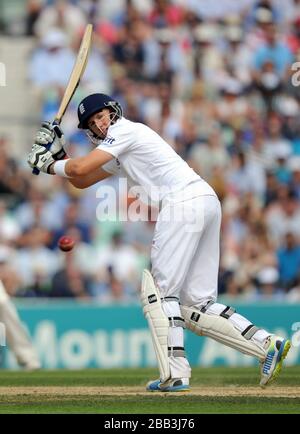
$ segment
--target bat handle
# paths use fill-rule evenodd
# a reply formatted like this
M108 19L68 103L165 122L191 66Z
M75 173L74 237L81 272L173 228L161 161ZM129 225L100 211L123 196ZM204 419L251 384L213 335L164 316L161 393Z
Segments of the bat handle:
M35 168L33 168L32 173L37 176L38 176L40 172L39 169ZM59 125L60 123L59 119L56 118L52 123L52 125ZM45 147L48 151L50 149L53 142L51 143L46 145Z

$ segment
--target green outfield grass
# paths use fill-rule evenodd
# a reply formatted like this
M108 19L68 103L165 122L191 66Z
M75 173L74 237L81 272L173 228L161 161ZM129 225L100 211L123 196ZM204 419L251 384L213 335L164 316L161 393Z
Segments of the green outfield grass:
M158 371L151 369L131 369L67 371L63 370L51 371L40 371L31 373L0 371L0 413L104 413L108 414L121 413L131 414L152 413L182 414L195 413L300 413L300 367L284 368L280 377L273 386L263 391L257 387L259 377L257 368L193 368L192 394L167 394L145 393L145 383L150 379L156 378Z

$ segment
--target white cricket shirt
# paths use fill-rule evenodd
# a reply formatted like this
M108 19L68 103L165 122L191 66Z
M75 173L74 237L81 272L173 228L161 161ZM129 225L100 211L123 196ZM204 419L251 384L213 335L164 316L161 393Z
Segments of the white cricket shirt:
M184 199L198 195L215 195L214 190L174 151L172 147L159 136L155 131L143 124L130 121L123 117L114 124L109 127L107 135L103 142L96 148L112 154L116 158L103 165L103 169L112 174L127 178L129 186L141 186L149 198L160 201L166 198L179 196L184 191Z

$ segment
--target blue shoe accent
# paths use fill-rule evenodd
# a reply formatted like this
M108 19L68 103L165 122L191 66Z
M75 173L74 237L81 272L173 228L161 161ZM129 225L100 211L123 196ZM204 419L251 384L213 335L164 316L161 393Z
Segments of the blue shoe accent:
M160 391L159 387L160 383L160 380L155 380L150 382L149 382L146 387L146 390L149 391Z
M147 384L146 389L147 391L154 392L181 392L188 391L190 390L190 386L188 384L184 384L182 380L180 379L176 379L170 384L166 386L163 386L160 380L157 380L151 381Z
M289 340L281 338L277 336L271 337L269 346L267 352L266 358L262 365L260 386L264 387L268 384L270 384L273 380L277 378L281 371L282 367L283 361L286 357L291 346L291 344Z

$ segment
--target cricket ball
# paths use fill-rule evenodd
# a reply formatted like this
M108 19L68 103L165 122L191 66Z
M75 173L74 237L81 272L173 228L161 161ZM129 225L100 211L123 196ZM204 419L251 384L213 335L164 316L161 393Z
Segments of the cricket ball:
M58 245L61 250L65 252L72 250L75 244L74 240L71 237L67 236L62 236L58 241Z

